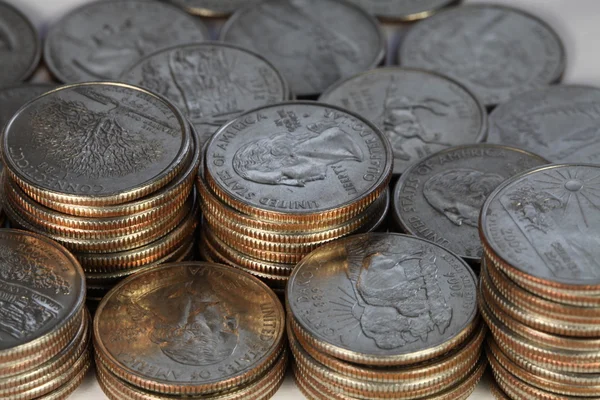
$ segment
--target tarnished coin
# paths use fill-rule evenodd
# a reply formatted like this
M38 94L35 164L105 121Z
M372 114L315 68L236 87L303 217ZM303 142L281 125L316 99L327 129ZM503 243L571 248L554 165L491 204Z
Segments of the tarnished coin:
M349 0L362 7L366 10L382 19L400 21L413 21L422 19L430 16L442 9L451 5L458 4L461 0Z
M497 107L490 115L490 129L488 141L492 143L509 144L535 152L554 162L571 162L600 163L600 131L596 123L600 112L600 88L571 85L559 85L527 92L513 98Z
M196 15L208 17L225 17L239 9L250 5L261 0L169 0L170 2L183 8L190 13Z
M400 365L429 359L444 353L466 340L475 327L477 311L476 296L476 278L470 267L461 259L440 246L418 238L397 234L372 233L352 236L321 247L302 260L291 275L286 294L286 301L297 328L293 331L319 350L344 360L371 365Z
M50 29L44 48L44 57L49 69L56 78L65 83L111 80L118 78L122 72L147 54L176 45L207 40L209 36L207 29L201 22L178 8L165 2L141 0L112 0L108 1L98 1L81 6L65 16Z
M42 94L56 87L55 85L49 84L22 84L24 85L13 86L1 89L0 90L0 132L16 112L29 101Z
M382 61L384 54L384 39L383 34L376 20L360 8L343 1L334 0L265 0L255 5L242 9L232 16L221 32L221 39L253 50L271 61L282 73L289 83L294 94L298 96L306 96L319 94L336 81L377 66Z
M565 51L560 38L546 23L537 18L520 10L496 5L468 5L447 10L419 23L407 33L400 48L399 59L402 66L423 68L441 73L454 78L463 83L473 91L485 105L492 106L506 101L517 94L557 82L561 77L565 68Z
M199 133L202 145L216 130L230 120L246 111L266 105L288 100L290 95L287 84L273 65L259 55L238 47L224 43L208 42L174 47L149 55L130 68L121 76L120 81L144 87L171 100L183 112Z
M546 160L534 154L511 147L487 144L478 144L451 148L432 155L415 164L402 175L395 187L394 194L394 217L403 230L413 235L436 242L469 261L478 263L483 255L478 229L479 214L485 200L494 189L508 178L526 170L546 164Z
M552 287L565 288L577 291L598 291L600 287L600 214L597 210L600 206L600 165L566 164L543 167L517 176L500 185L489 197L483 206L481 220L481 235L485 247L500 259L495 265L509 273Z
M282 350L284 330L284 311L276 295L255 277L233 268L211 263L178 263L164 265L135 275L120 284L104 298L97 311L94 322L94 339L98 360L119 377L140 388L161 393L186 394L207 394L239 386L256 379L274 364ZM139 368L142 364L148 367Z
M354 76L331 87L320 97L318 101L336 105L355 112L372 121L383 131L390 141L394 157L394 174L400 174L417 161L435 152L451 146L475 143L484 141L487 130L487 111L474 95L460 83L434 73L418 70L389 67L376 69Z
M0 1L0 87L5 86L12 85L23 81L32 75L39 62L41 54L41 41L38 33L35 27L23 13L13 6L3 1ZM0 119L0 129L2 124Z
M69 204L88 205L103 205L120 204L137 199L155 191L171 181L184 166L192 141L189 125L181 113L173 106L160 97L139 88L117 83L87 83L61 87L38 98L20 111L6 126L2 148L4 160L12 178L32 197L42 197Z

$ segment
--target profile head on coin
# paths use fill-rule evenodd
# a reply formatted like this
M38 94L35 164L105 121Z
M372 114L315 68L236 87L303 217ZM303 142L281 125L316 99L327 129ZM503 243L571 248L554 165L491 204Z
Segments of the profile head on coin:
M406 171L396 183L393 198L395 219L404 231L442 245L470 262L478 263L483 255L478 230L480 211L487 197L505 180L526 170L547 164L546 160L532 153L511 147L489 144L476 144L454 147L441 151L421 160Z
M291 275L286 294L287 304L303 335L310 337L310 343L320 342L336 356L349 361L375 365L399 365L423 360L425 356L433 357L437 351L445 352L452 347L452 342L471 332L477 312L476 297L476 278L472 270L464 261L439 245L415 237L386 233L370 233L341 239L317 249L301 261Z
M345 1L335 0L264 0L256 4L242 9L235 13L223 28L221 35L221 40L242 46L262 55L274 64L290 84L293 93L298 96L313 96L323 92L329 86L339 80L376 66L382 61L384 54L384 39L383 34L376 20L362 9Z
M444 8L459 3L460 0L369 0L349 0L360 6L372 14L386 21L398 21L407 22L419 20L430 16Z
M358 113L376 123L390 140L394 157L394 175L402 174L409 166L435 152L451 146L481 142L485 139L487 131L487 113L484 107L472 93L460 83L431 72L393 67L377 69L356 75L331 87L318 100L322 102L337 105Z
M469 5L445 10L419 23L409 31L403 41L399 54L399 59L402 66L419 68L435 71L454 78L469 87L481 100L487 106L493 106L506 101L513 96L531 89L543 87L556 82L561 78L565 68L565 51L560 38L546 23L535 17L520 10L497 5Z

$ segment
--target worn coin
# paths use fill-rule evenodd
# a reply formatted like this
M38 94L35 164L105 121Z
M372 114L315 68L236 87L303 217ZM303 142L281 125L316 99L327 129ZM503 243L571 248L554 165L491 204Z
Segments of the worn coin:
M169 0L170 2L183 8L190 13L196 15L207 17L224 17L241 8L257 3L260 0Z
M44 58L52 74L64 83L111 80L117 79L124 70L149 53L180 44L203 41L209 38L208 30L201 22L177 7L163 2L140 0L114 0L110 1L98 1L81 6L65 16L50 29L45 43Z
M382 60L384 55L384 36L376 20L360 8L346 2L334 0L266 0L253 6L245 8L234 14L222 30L221 39L253 50L271 61L282 73L289 83L295 96L305 96L319 94L336 81L377 66Z
M182 110L188 119L196 128L200 136L200 144L205 143L216 130L230 120L246 111L266 105L281 102L289 99L288 86L284 79L271 63L259 55L238 47L223 43L210 42L178 46L160 51L146 57L124 72L119 81L121 81L144 87L167 98Z
M461 0L349 0L360 6L366 10L382 19L387 20L401 21L406 22L419 20L430 16L442 9L451 5L458 4Z
M508 178L526 170L546 164L546 160L532 153L511 147L487 144L477 144L447 149L432 155L415 164L404 173L396 184L394 192L394 216L403 230L416 236L436 242L469 261L478 263L483 255L483 250L479 238L478 225L480 210L486 198L494 189Z
M0 132L16 112L29 101L42 94L51 90L57 86L50 84L22 84L24 85L13 86L0 89Z
M383 131L390 141L394 156L394 174L401 174L411 165L430 154L451 146L480 142L484 140L487 132L487 111L474 95L460 83L432 72L394 67L376 69L354 76L331 87L320 97L318 101L336 105L357 113L372 121Z
M399 59L402 66L422 68L439 72L459 80L472 90L486 106L492 106L506 101L517 94L554 83L560 79L565 68L565 51L558 35L544 22L537 18L520 10L496 5L470 5L446 10L418 24L408 32L400 49Z

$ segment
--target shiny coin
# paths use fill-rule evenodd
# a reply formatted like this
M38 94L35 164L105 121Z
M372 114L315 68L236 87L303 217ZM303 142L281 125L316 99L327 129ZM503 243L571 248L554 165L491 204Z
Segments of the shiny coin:
M245 8L235 13L224 27L221 36L222 40L248 48L262 55L273 63L282 73L289 83L295 95L304 96L319 94L332 84L339 80L376 66L382 61L384 54L384 39L383 34L376 20L361 9L348 3L336 0L265 0L254 6Z
M360 6L366 10L384 20L407 21L405 22L423 19L432 15L445 7L459 3L461 0L349 0Z
M438 243L471 262L479 263L483 253L479 237L478 226L480 210L486 198L494 189L508 178L523 171L546 164L546 160L534 154L511 147L486 144L478 144L451 148L432 155L415 164L402 175L394 189L394 216L404 231L417 236Z
M67 83L91 81L116 80L123 71L147 54L175 45L206 40L209 36L207 30L201 22L176 7L163 2L140 0L113 0L111 1L97 1L76 9L64 17L51 28L45 43L44 56L49 69L61 81Z
M49 84L26 84L22 85L14 86L0 89L0 132L6 124L19 109L29 101L42 94L56 87L55 85Z
M418 24L407 33L400 50L399 57L401 65L436 71L461 81L475 93L485 105L492 106L506 101L517 94L554 83L560 79L565 68L565 53L562 42L555 32L544 22L535 17L520 10L496 5L471 5L455 8L442 12Z
M225 17L239 9L258 2L260 0L169 0L170 2L183 8L190 13L196 15L208 17Z
M457 82L433 73L417 70L389 67L374 70L360 74L338 83L329 89L320 97L319 101L339 106L355 112L374 122L390 140L394 157L394 174L401 174L412 164L431 154L451 146L480 142L485 139L487 128L487 112L481 103L463 86Z

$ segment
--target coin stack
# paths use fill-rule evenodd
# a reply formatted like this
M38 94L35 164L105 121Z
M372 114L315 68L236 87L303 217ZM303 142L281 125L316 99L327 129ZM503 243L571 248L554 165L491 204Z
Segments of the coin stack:
M63 399L78 387L90 366L90 317L84 306L85 294L85 280L83 271L75 258L62 246L46 237L23 231L0 228L0 398L17 400L50 399Z
M397 234L369 233L341 239L319 248L301 261L290 278L286 294L286 305L288 309L288 336L294 359L294 373L297 384L309 399L389 398L467 399L484 373L486 362L481 353L486 329L478 316L476 299L477 283L474 273L462 259L437 244L414 237Z
M494 337L488 339L487 354L499 387L495 389L498 398L528 399L533 398L557 399L591 397L598 395L600 366L600 327L597 322L600 317L600 271L598 243L600 223L598 192L600 188L600 166L565 164L544 167L524 173L509 180L492 193L484 205L480 227L485 255L481 276L480 310Z
M222 126L206 145L204 168L197 180L205 223L200 248L202 254L207 260L222 262L247 271L262 279L271 287L281 293L293 268L303 257L322 244L358 231L374 230L387 212L389 194L387 188L392 173L392 157L389 143L380 130L366 120L340 108L312 102L290 102L263 107L247 113Z
M3 155L7 173L4 182L5 210L12 225L47 236L71 250L82 265L88 281L88 303L93 309L104 294L120 279L150 265L187 258L194 250L194 234L199 206L193 187L199 161L196 139L188 122L168 101L136 87L112 83L90 83L63 87L36 99L14 116L5 129Z
M268 399L277 391L283 380L287 364L284 310L275 293L259 280L244 272L225 265L197 262L187 262L162 265L134 275L122 282L103 299L96 314L93 328L96 363L100 385L108 397L115 400L193 398L212 399Z

